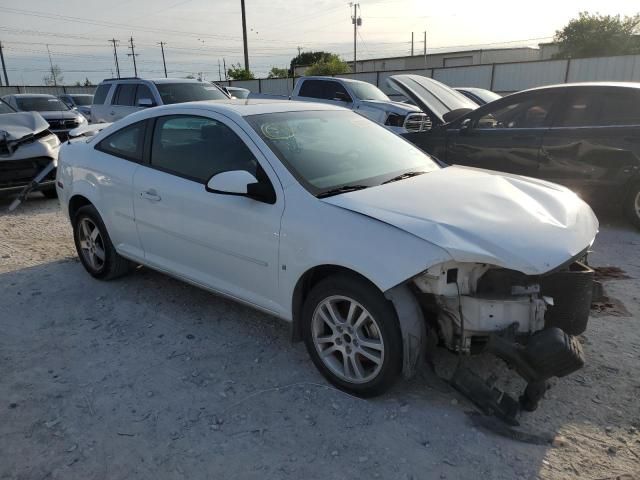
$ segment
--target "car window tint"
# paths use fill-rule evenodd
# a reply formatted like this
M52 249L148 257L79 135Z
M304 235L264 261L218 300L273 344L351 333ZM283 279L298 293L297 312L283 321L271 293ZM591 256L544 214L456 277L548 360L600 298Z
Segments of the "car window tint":
M141 99L146 99L150 100L155 104L154 98L151 91L148 86L143 84L139 84L136 91L135 100L134 105L138 106Z
M96 147L100 151L116 156L136 161L141 161L143 148L144 136L146 121L142 121L123 128L112 134L100 142Z
M324 99L323 86L325 82L317 80L305 80L302 84L299 92L299 96L306 97Z
M113 103L114 105L129 106L134 106L134 101L136 88L136 84L122 84L117 87Z
M111 84L102 84L97 87L93 100L93 104L104 104L107 95L111 87Z
M546 95L542 98L533 98L523 99L505 104L482 115L476 120L476 128L481 129L499 129L522 128L535 128L544 127L547 123L554 97Z
M332 81L326 81L325 84L324 94L324 98L331 100L344 99L351 101L350 96L346 90L343 85L338 82Z
M592 91L576 92L569 95L566 105L557 123L557 126L564 127L576 127L593 125L597 123L598 112L600 101L600 93Z
M640 125L640 89L625 89L629 91L622 90L618 92L606 92L606 98L602 102L602 106L598 120L595 124L599 126L614 125Z
M158 118L154 130L151 153L151 164L155 167L195 181L205 183L215 174L226 171L237 170L245 170L256 176L257 162L254 156L244 142L228 127L220 122L208 118L193 116L168 116Z

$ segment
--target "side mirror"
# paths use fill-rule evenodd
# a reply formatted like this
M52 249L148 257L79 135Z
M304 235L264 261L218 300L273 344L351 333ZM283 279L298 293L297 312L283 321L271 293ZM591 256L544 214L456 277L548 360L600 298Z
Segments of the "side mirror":
M460 125L459 129L460 133L468 133L471 129L471 119L469 118L465 118L460 124Z
M244 196L262 202L272 204L276 202L275 192L269 182L259 182L254 175L244 170L236 170L234 171L228 171L219 173L211 177L207 183L206 190L213 193L231 195Z
M334 100L339 101L345 102L347 103L351 102L351 100L347 94L339 91L335 93L335 95Z
M138 100L138 106L141 107L145 108L152 107L154 106L154 102L150 99L146 98L142 98Z

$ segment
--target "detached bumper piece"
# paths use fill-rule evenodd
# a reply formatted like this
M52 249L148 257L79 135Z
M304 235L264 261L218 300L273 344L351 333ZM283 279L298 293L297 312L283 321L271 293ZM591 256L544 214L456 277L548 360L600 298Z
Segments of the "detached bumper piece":
M487 414L495 415L511 425L518 425L517 416L520 410L531 411L535 410L548 387L547 381L553 377L563 377L578 370L584 366L584 356L581 346L576 337L571 336L556 327L547 328L531 336L526 346L515 342L516 323L500 335L491 335L485 347L485 351L492 353L503 360L529 383L518 401L498 389L491 382L485 382L467 369L457 369L451 381L453 386L467 396Z

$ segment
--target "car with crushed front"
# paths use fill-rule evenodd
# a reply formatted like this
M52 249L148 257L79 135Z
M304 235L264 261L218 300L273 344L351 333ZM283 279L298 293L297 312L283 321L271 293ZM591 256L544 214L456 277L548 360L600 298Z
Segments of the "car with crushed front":
M330 382L347 391L365 396L383 393L403 374L410 378L422 365L426 350L437 344L466 356L487 349L509 362L528 382L521 404L534 409L550 377L570 374L584 363L576 337L586 329L593 271L583 262L599 228L591 208L567 188L544 181L466 167L443 167L409 142L375 122L346 109L325 104L250 99L170 105L135 113L92 136L63 145L56 183L62 208L72 223L78 256L90 276L105 280L119 277L141 264L284 319L291 324L293 339L303 340L315 365Z
M38 112L18 112L0 99L0 195L13 194L20 192L31 183L34 178L51 164L55 167L58 155L59 139L49 129L49 124ZM56 194L55 184L55 169L52 169L34 189L41 191L47 198L55 198Z

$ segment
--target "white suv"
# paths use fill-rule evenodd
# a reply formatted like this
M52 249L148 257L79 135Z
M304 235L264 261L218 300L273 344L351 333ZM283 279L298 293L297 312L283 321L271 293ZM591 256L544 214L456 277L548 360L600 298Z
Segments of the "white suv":
M107 79L100 83L96 90L91 108L91 123L111 123L139 110L160 105L206 100L217 100L228 99L229 95L217 85L190 79L171 79L167 78L157 79L123 78L119 79Z

